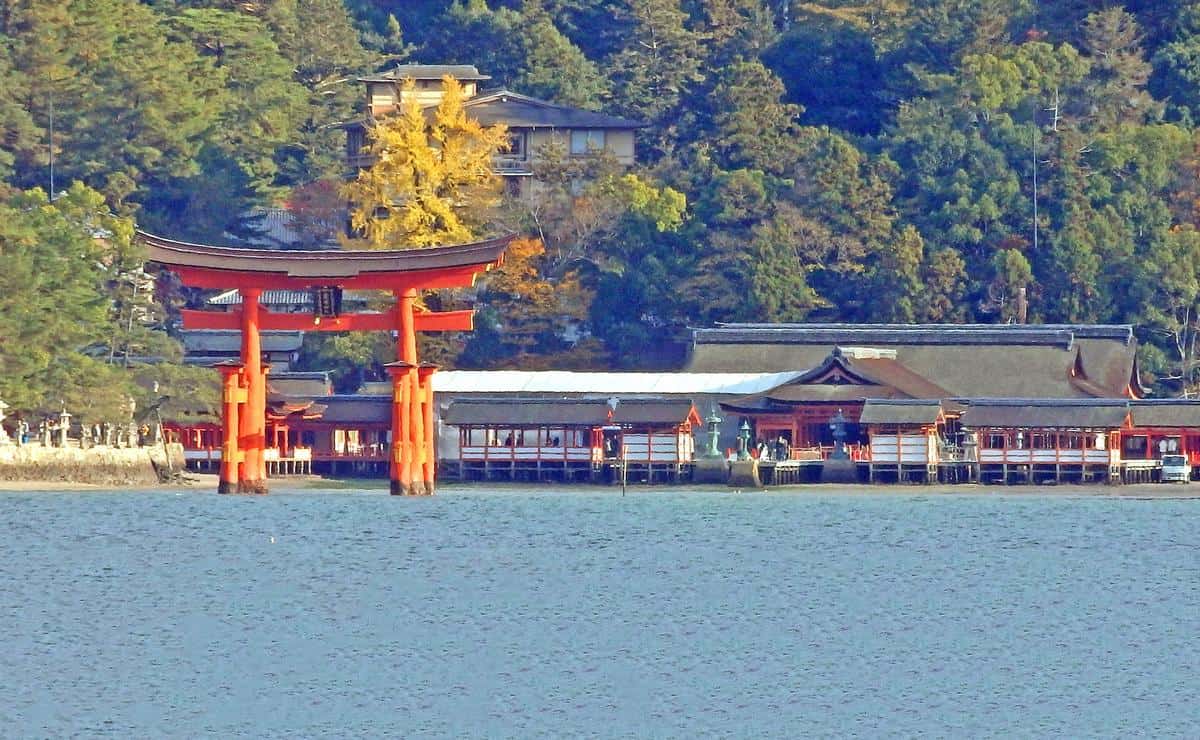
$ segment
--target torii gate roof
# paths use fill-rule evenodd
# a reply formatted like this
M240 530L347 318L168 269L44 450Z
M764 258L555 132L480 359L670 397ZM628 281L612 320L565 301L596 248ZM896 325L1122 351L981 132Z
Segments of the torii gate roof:
M227 288L297 289L323 285L336 285L349 288L376 289L464 287L473 284L476 275L502 263L504 250L515 235L508 235L467 244L398 250L276 250L203 245L173 240L139 231L136 238L149 249L149 260L163 265L178 273L185 284L198 287Z

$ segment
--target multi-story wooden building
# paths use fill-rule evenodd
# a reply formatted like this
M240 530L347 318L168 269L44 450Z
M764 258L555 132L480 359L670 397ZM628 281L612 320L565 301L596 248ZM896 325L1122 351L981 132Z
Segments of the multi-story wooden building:
M410 65L399 66L389 72L360 78L366 87L366 116L347 124L347 160L352 171L370 166L372 159L364 150L368 130L378 118L393 114L410 93L423 108L436 106L443 97L443 77L450 76L462 84L466 99L464 108L470 117L485 125L504 124L509 132L509 148L496 158L494 169L504 180L507 191L527 198L536 191L536 167L540 158L550 145L556 144L571 157L587 157L603 151L620 165L631 166L635 163L635 130L645 125L640 122L542 100L505 89L485 91L479 85L490 78L469 65ZM405 80L413 80L415 89L409 93L402 88Z

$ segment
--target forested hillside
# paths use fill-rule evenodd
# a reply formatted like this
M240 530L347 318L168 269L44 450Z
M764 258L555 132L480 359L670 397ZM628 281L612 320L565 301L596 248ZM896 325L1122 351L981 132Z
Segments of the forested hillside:
M302 201L312 185L341 178L342 131L330 125L357 115L362 97L354 76L404 62L475 64L499 87L640 120L638 172L511 217L531 239L521 245L519 269L488 285L481 329L469 344L445 347L444 358L464 366L645 367L671 359L646 349L667 346L683 327L721 321L1134 322L1146 344L1144 363L1177 392L1196 383L1200 302L1200 146L1192 120L1200 113L1200 1L1138 0L498 0L3 0L0 4L0 176L13 188L50 187L51 128L56 189L78 179L102 193L116 213L135 216L143 227L181 238L216 240L246 233L255 225L238 218L252 207ZM585 339L564 342L567 325Z

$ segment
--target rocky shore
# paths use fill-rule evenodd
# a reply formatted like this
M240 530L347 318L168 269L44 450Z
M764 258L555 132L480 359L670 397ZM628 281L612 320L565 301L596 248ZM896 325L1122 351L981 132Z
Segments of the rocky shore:
M156 485L171 478L173 472L182 471L184 466L182 447L170 444L165 451L162 446L123 448L100 446L84 449L76 447L44 447L40 445L0 445L0 482L63 483L124 487Z

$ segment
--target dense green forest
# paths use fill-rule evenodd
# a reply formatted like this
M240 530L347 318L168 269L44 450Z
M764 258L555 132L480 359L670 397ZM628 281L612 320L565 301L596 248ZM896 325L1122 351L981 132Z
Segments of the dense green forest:
M1139 326L1146 368L1163 378L1166 393L1192 388L1200 377L1200 138L1200 2L1173 0L458 0L0 0L0 176L14 192L50 188L52 154L56 190L78 180L101 194L113 213L175 238L226 240L253 232L252 207L299 203L341 177L344 141L336 123L359 114L363 93L354 76L404 62L475 64L499 85L535 96L642 120L636 178L600 177L596 186L508 215L508 224L541 241L522 251L521 270L483 287L480 328L469 341L441 340L440 359L463 366L639 368L668 365L683 328L719 321L1132 322ZM369 349L348 339L312 347L314 361L368 360Z

